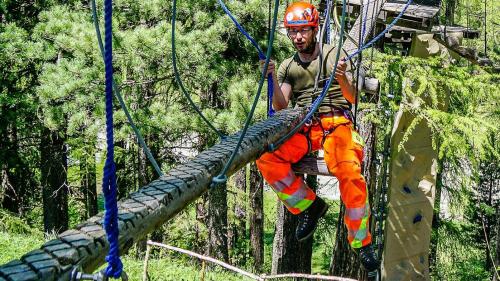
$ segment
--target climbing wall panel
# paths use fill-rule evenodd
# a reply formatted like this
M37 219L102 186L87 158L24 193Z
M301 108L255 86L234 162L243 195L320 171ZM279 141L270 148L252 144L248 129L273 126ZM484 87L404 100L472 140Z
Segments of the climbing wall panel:
M425 121L421 121L412 131L407 141L400 147L403 137L414 118L411 114L405 111L400 111L396 118L391 141L393 145L391 152L388 213L385 230L385 246L383 255L382 280L399 281L406 281L430 280L429 274L428 255L430 240L437 170L437 151L432 147L431 132Z

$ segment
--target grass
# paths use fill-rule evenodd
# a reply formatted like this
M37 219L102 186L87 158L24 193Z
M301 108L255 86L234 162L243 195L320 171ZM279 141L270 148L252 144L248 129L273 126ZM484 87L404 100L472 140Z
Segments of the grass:
M201 279L201 263L196 259L176 254L170 252L157 250L150 259L148 270L150 280L164 280L187 281ZM4 220L11 222L9 227L0 228L0 264L6 263L14 259L18 259L24 254L39 247L47 240L41 232L31 229L19 228L24 224L15 217L11 217ZM330 202L331 207L325 220L320 223L319 228L315 235L315 239L313 255L313 272L324 274L328 273L329 257L332 251L335 225L338 212L338 204ZM194 208L189 208L184 212L178 214L174 220L168 223L158 231L164 236L164 242L187 249L191 249L196 245L200 245L200 241L194 241L194 229L197 223ZM271 269L272 255L272 247L274 236L274 229L276 214L276 209L278 202L275 194L271 191L264 191L264 198L264 232L265 263L262 271L269 273ZM142 280L143 270L143 258L137 258L138 254L132 250L129 254L122 256L123 263L130 280ZM250 279L230 272L217 266L207 266L205 273L205 280L212 280L245 281ZM247 256L247 266L240 266L249 271L250 258ZM197 238L206 241L207 236ZM72 217L76 217L78 214L71 212Z

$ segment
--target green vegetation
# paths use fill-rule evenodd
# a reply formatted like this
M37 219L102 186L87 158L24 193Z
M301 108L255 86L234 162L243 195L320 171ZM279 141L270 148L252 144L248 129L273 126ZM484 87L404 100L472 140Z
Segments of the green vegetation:
M50 239L54 234L44 234L44 192L52 185L49 195L65 191L69 226L73 227L94 214L89 206L97 205L96 210L103 210L102 198L98 196L104 158L103 137L104 110L103 105L103 65L87 3L79 1L7 1L0 2L0 264L16 259ZM490 258L499 259L500 175L500 129L500 76L495 66L479 67L461 59L452 61L447 57L421 59L401 56L400 52L387 47L383 53L376 51L372 61L366 50L364 58L371 67L368 73L381 81L381 94L379 103L361 103L360 109L366 110L363 118L377 124L376 155L382 155L384 138L392 132L391 121L400 108L411 112L415 118L406 131L406 139L410 138L412 130L423 121L430 125L433 143L439 154L437 193L448 201L436 204L431 245L431 275L434 280L491 280L495 269ZM114 3L114 26L115 76L128 108L163 170L166 171L215 143L218 139L190 108L176 85L172 71L170 1L144 1L122 0ZM255 94L259 77L257 57L253 49L223 13L214 0L184 0L178 2L177 55L181 76L189 92L207 117L224 133L233 133L241 129ZM485 1L479 0L467 1L445 0L439 22L460 24L487 31L486 53L483 39L464 39L466 46L475 47L481 56L487 55L497 66L500 60L500 48L498 43L499 1L486 0L487 19L482 18ZM122 110L116 107L115 114L116 157L120 199L157 177L140 149ZM191 206L170 222L151 234L151 239L202 253L206 252L208 237L206 225L198 220L195 207ZM153 253L149 271L152 280L199 280L201 266L200 262L179 254L156 249ZM268 30L268 0L235 1L227 3L235 15L265 50ZM330 202L333 207L316 231L312 264L313 272L328 274L339 210L339 202ZM264 272L270 272L277 202L274 193L264 192ZM230 258L236 265L251 271L253 259L250 255L248 225L242 241L230 250ZM64 184L48 184L44 161L60 152L65 156L57 167L68 175ZM144 249L135 248L123 258L132 281L141 279ZM228 183L228 219L230 223L238 220L233 207L236 202L248 202L248 194ZM278 33L273 49L273 59L279 62L292 53L293 49L286 35ZM205 278L209 280L242 280L239 276L211 267ZM255 121L266 117L264 94L256 112Z

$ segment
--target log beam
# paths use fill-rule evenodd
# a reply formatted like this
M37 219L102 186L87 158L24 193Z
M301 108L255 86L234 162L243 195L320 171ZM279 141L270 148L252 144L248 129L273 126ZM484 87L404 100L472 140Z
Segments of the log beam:
M219 174L235 147L240 134L236 134L200 154L190 161L171 170L164 176L143 187L118 203L119 213L119 225L120 233L119 238L120 252L124 253L137 241L141 239L177 214L208 190L212 178ZM0 281L69 280L71 271L76 267L82 268L84 272L92 272L105 263L104 259L108 251L109 247L103 227L103 214L102 212L74 228L61 234L57 238L46 243L39 249L30 252L24 255L19 259L0 266ZM289 109L278 112L275 117L256 124L250 128L234 161L228 172L229 176L249 162L253 161L263 153L268 144L272 143L288 133L305 115L305 110L295 109Z

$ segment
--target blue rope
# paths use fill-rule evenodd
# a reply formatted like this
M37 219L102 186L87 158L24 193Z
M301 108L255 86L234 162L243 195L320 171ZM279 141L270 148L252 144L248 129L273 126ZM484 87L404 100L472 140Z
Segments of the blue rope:
M188 101L191 106L208 126L215 132L216 132L220 139L222 140L226 138L224 134L214 127L214 125L205 117L201 111L196 105L187 91L182 81L177 67L176 51L176 47L175 40L176 42L175 32L176 28L177 2L176 0L172 0L172 5L171 40L171 52L172 62L175 79L181 91Z
M251 43L256 49L258 53L259 60L266 60L266 56L258 44L241 25L235 18L227 7L222 0L217 0L224 11L230 18L239 30ZM267 80L268 86L268 101L267 105L268 109L268 117L274 116L275 111L272 107L273 91L274 87L272 77L270 73Z
M116 97L121 107L124 112L129 123L136 136L139 143L150 162L159 176L163 176L163 173L147 145L144 140L139 130L135 124L131 116L123 99L119 89L116 85L117 83L113 77L113 90ZM104 48L101 36L101 32L99 26L97 12L96 4L95 0L92 0L91 3L92 9L92 13L94 25L96 32L98 44L102 58L104 59Z
M250 111L248 115L243 129L240 134L237 144L230 157L230 158L219 175L213 178L211 187L221 183L225 183L227 180L226 174L232 164L244 138L249 126L257 105L265 79L265 74L267 71L270 59L272 52L272 46L276 29L278 11L279 7L279 0L275 0L275 8L274 10L272 27L269 38L268 45L264 67L258 86L258 89Z
M119 233L118 224L117 190L116 175L116 167L114 161L114 147L113 124L113 67L112 62L113 58L112 53L112 0L104 0L105 34L104 58L105 68L105 94L107 151L106 159L104 169L102 187L105 199L105 207L104 226L109 244L109 251L106 260L108 263L106 270L106 276L117 278L121 276L123 265L120 259L118 237Z
M360 47L357 51L345 58L345 61L347 61L358 55L364 50L370 47L375 43L391 29L399 20L402 17L413 0L408 0L401 12L398 15L383 31L366 44Z

